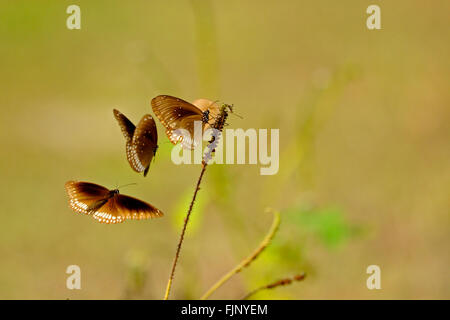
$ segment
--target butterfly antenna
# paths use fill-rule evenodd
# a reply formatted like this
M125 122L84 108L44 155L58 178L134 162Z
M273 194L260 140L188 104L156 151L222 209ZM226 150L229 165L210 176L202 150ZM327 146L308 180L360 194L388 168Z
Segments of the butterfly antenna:
M244 119L243 116L240 115L233 112L232 113L232 114L241 119Z
M234 112L234 105L227 105L230 110L231 113L241 119L242 119L244 118L240 115Z
M128 186L133 185L137 185L137 183L131 183L123 185L122 185L116 188L118 189Z

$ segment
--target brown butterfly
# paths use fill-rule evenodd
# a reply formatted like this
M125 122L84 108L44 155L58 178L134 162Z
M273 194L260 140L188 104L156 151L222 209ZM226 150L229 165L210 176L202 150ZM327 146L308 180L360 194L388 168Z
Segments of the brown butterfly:
M143 116L136 128L133 123L118 110L114 109L113 112L115 117L118 122L126 140L126 152L128 161L133 170L137 172L144 172L144 176L147 176L151 161L155 155L158 147L157 142L157 131L155 122L151 115L147 114Z
M154 113L165 127L168 138L174 144L180 142L183 148L188 149L194 149L199 142L194 139L194 121L202 121L202 130L209 128L209 120L215 117L219 112L219 106L213 102L206 99L199 99L195 101L195 105L175 97L167 95L160 95L152 99L151 103Z
M76 212L92 215L94 219L101 223L113 224L122 222L128 219L140 220L158 217L162 217L164 215L160 210L145 202L129 196L119 194L119 189L110 190L102 186L93 183L85 182L69 181L64 185L69 196L69 206Z

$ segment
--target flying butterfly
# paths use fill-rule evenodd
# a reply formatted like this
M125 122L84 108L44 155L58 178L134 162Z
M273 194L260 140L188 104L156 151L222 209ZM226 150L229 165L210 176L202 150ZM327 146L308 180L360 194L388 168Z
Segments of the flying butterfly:
M118 189L110 190L97 184L86 182L69 181L64 185L69 198L69 206L76 212L90 215L96 220L101 223L111 224L120 223L128 219L140 220L154 218L164 216L160 210L145 202L129 196L120 194Z
M144 115L136 127L127 117L114 108L113 112L115 117L119 124L126 141L126 153L128 161L133 170L139 173L143 172L145 177L147 175L151 162L156 153L158 147L157 142L157 131L155 122L151 115L148 114Z
M179 98L167 95L160 95L152 99L151 103L153 111L157 117L166 128L166 133L170 141L174 144L180 143L184 149L194 149L198 143L194 138L194 125L195 121L201 121L202 125L202 130L206 129L210 126L209 121L218 115L219 111L219 107L216 103L206 99L198 99L192 104Z

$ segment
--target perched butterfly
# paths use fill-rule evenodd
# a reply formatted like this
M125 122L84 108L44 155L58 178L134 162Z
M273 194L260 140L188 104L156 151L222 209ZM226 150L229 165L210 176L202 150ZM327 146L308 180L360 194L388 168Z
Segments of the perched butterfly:
M148 114L143 116L136 128L134 125L127 117L117 110L113 110L114 115L118 122L126 140L126 152L128 161L133 170L137 172L144 172L144 176L147 176L151 161L155 155L158 147L157 142L157 131L155 122L151 115Z
M90 215L99 222L108 224L113 223L113 224L122 222L127 219L131 219L140 220L164 216L160 210L145 202L129 196L119 194L119 189L110 190L102 186L93 183L85 182L68 181L65 185L66 190L69 196L69 205L74 211Z
M194 149L198 143L194 138L194 121L202 121L202 130L209 128L209 121L219 114L219 108L217 104L206 99L199 99L193 104L172 96L166 95L161 95L152 99L151 103L154 113L165 127L168 138L174 144L180 142L183 148L188 149Z

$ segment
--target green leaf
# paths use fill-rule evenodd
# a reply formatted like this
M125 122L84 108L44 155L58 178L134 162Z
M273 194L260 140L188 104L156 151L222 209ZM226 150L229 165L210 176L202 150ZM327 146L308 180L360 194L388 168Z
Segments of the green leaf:
M348 239L354 235L355 227L349 224L345 219L345 214L343 210L337 207L327 207L323 208L295 208L285 211L286 219L303 230L317 236L324 245L329 248L334 248L343 245Z

